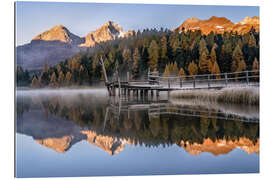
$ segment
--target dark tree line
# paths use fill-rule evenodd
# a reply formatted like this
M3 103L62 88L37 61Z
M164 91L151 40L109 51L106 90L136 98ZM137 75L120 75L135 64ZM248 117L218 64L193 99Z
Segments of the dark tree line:
M216 34L212 32L207 35L203 35L200 31L190 31L180 33L162 29L158 30L155 29L139 31L135 35L128 38L123 38L102 43L84 52L81 52L55 66L49 68L46 63L40 76L33 76L32 81L32 87L39 87L50 86L54 87L76 85L90 85L99 81L104 80L102 69L98 62L100 57L103 57L108 76L112 76L113 72L117 69L122 76L126 76L126 72L130 72L132 79L138 79L144 77L147 73L149 68L152 71L158 71L165 76L178 75L189 75L230 72L237 72L245 70L259 69L259 33L252 28L248 33L241 35L236 32L225 32L222 34Z
M17 86L28 86L31 82L30 76L28 70L23 70L23 68L19 66L17 66L16 71L16 80Z

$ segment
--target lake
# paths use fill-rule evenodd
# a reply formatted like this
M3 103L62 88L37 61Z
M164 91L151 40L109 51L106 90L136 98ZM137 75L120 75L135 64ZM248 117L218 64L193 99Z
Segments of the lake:
M142 97L108 97L105 89L94 89L71 90L16 90L16 97L17 119L16 124L16 177L65 177L90 176L153 175L200 174L235 173L259 173L259 146L260 142L259 131L259 108L246 106L218 104L208 104L204 102L184 101L169 99L165 93L158 98Z

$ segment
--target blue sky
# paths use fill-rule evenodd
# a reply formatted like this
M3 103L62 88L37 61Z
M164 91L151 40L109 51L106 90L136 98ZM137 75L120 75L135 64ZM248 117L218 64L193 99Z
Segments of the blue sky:
M53 27L53 26L62 24L66 27L73 33L80 36L85 36L91 31L95 30L108 21L111 20L123 27L124 31L131 30L135 30L147 28L158 28L162 27L166 28L173 29L182 24L184 20L190 17L196 17L200 19L207 19L212 16L225 17L234 22L238 22L247 16L259 16L259 7L251 6L211 6L189 5L160 5L138 4L116 4L94 3L88 3L38 2L16 2L16 19L17 45L24 44L30 42L33 37Z

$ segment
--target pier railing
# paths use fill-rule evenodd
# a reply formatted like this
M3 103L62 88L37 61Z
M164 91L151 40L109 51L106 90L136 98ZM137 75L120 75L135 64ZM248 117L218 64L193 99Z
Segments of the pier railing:
M149 119L150 121L155 119L161 117L161 116L166 117L166 115L171 115L191 117L208 118L212 118L230 121L239 121L253 123L259 123L259 117L251 115L252 116L239 113L237 111L233 112L220 110L220 109L207 106L203 107L199 107L190 105L176 105L172 104L168 101L163 101L153 100L155 101L147 100L143 100L135 101L137 100L132 101L132 99L114 99L113 97L110 101L108 108L114 117L117 118L121 117L121 113L127 113L128 120L132 116L132 112L145 111L147 110Z
M169 88L176 88L174 87L183 88L185 87L190 88L203 88L220 87L242 85L259 85L259 70L254 70L252 71L245 71L228 73L212 74L193 75L177 76L161 76L156 74L152 74L151 71L148 75L148 80L150 84L156 84Z
M193 75L177 76L160 76L158 72L149 72L146 79L138 80L132 80L129 76L128 72L126 77L122 78L116 72L111 81L107 81L106 85L110 96L116 96L116 89L118 89L118 95L125 95L129 96L132 90L134 95L138 96L139 94L143 96L148 94L150 91L151 97L156 91L156 96L159 96L159 91L165 91L169 92L173 90L198 89L204 89L229 87L250 86L259 86L259 70L255 70L251 71L245 71L228 73L212 74Z

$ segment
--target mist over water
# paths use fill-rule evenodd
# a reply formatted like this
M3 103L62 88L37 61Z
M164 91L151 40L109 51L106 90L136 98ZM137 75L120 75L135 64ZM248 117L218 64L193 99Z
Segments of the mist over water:
M132 175L191 174L220 173L254 173L259 172L259 113L258 108L233 105L209 104L202 102L180 101L169 99L166 93L161 94L160 98L140 97L108 97L106 88L96 88L74 89L52 89L20 90L16 91L17 108L16 149L16 177L62 177L71 176Z
M19 96L29 96L36 95L34 96L44 95L48 95L46 96L58 94L59 95L67 95L72 96L82 94L88 94L102 96L106 96L107 94L107 90L104 88L95 87L97 88L92 87L94 88L76 89L67 88L51 89L36 89L18 90L16 91L16 95Z

